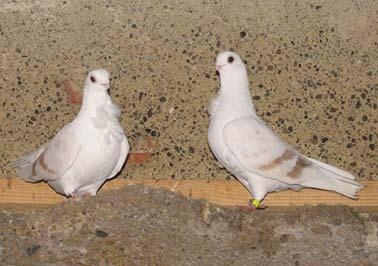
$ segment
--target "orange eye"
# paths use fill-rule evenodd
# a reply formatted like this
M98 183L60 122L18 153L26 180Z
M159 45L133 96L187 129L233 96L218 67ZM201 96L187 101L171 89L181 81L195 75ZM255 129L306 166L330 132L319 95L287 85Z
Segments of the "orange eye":
M92 76L91 75L90 80L93 84L94 83L96 82L96 79Z

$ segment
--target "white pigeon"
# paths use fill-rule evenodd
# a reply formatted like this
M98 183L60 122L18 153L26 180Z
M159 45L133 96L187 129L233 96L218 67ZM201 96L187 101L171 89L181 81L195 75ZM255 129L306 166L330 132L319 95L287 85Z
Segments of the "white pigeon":
M89 73L85 81L83 99L81 109L77 116L73 121L62 128L50 141L31 153L20 158L8 164L16 169L17 175L27 182L36 182L44 180L58 193L76 198L85 194L96 195L97 191L107 179L114 177L121 169L129 152L129 146L128 141L119 122L120 110L113 103L108 93L109 85L109 73L102 68Z
M216 60L216 67L220 77L220 90L209 106L210 123L208 133L208 139L209 145L218 162L236 177L249 191L255 197L248 203L252 209L262 207L260 203L268 193L288 189L297 190L306 187L335 191L348 197L356 199L356 194L363 186L356 182L353 175L345 171L302 155L287 144L268 127L263 121L258 118L250 97L248 77L244 63L235 52L226 51L219 54Z

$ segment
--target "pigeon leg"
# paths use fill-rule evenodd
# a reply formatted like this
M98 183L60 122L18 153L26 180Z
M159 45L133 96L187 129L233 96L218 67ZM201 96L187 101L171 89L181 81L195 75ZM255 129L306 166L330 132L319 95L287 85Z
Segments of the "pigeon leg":
M256 209L264 209L267 207L263 204L261 204L261 202L259 200L255 199L250 199L248 202L248 207Z
M248 202L247 206L239 206L240 209L244 211L251 211L262 210L266 208L267 207L263 204L261 204L259 200L255 199L249 199Z
M74 190L70 195L70 197L72 200L79 201L80 199L80 194L78 190Z

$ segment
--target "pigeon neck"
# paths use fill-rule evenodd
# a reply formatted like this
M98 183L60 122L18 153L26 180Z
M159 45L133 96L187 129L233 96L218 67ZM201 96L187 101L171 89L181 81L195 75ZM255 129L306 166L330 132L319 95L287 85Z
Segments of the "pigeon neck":
M90 112L95 111L97 106L106 103L110 100L110 97L107 91L92 90L92 89L85 87L83 95L82 107L80 112Z
M245 68L242 68L237 70L224 72L225 73L221 73L220 80L221 84L221 88L225 88L224 93L230 93L234 94L235 92L240 93L247 93L249 96L249 87L248 76Z
M249 90L249 84L247 72L246 72L245 68L239 71L235 71L221 75L220 82L221 80L221 88L220 93L223 104L229 107L228 109L234 110L236 114L243 115L255 115L255 110L252 103Z

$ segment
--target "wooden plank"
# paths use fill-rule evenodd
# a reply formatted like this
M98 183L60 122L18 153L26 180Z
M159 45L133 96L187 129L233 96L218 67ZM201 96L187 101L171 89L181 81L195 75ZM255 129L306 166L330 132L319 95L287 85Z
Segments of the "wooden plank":
M118 189L126 185L137 184L143 184L150 187L159 188L165 188L171 191L180 193L186 196L196 199L205 199L216 204L226 206L241 206L246 204L250 196L246 189L237 181L178 180L165 180L137 179L115 179L106 183L100 192L109 189ZM264 201L264 204L270 207L282 207L323 204L334 205L340 204L347 205L378 212L378 181L359 181L366 186L364 190L360 191L358 200L353 200L342 196L336 193L312 189L304 189L298 192L289 190L276 193L269 194ZM52 204L62 202L66 198L54 192L46 183L27 183L17 178L12 178L8 179L0 179L0 206L5 206L11 204L30 204L39 205Z

